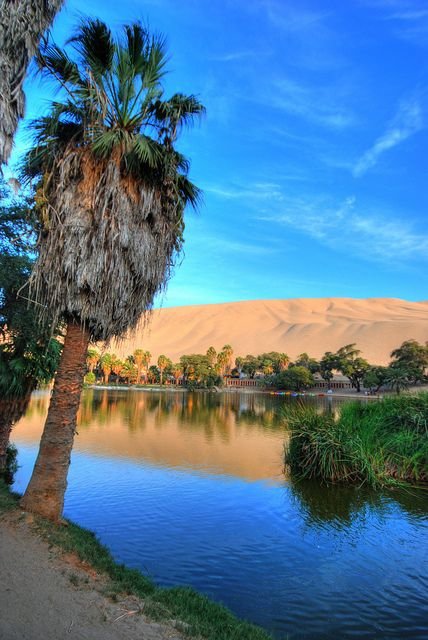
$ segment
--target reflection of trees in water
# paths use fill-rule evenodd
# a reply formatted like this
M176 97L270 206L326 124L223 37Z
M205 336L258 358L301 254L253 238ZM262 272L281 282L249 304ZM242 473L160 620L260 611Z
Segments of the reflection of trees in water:
M190 393L166 392L124 392L112 390L87 390L83 396L80 411L79 426L88 427L92 424L99 426L104 426L114 419L120 419L131 431L144 429L150 418L157 429L169 428L171 418L176 421L177 427L185 431L202 431L208 440L218 437L225 442L229 442L234 426L275 430L281 428L280 413L280 404L277 399L266 396L258 396L251 394L212 394L201 392Z
M37 393L32 395L31 401L27 410L25 416L29 418L37 416L37 417L41 417L46 415L48 409L50 398L50 392L45 392L47 393L41 392L40 394L36 392Z
M340 529L349 527L356 519L367 515L375 509L377 514L387 513L392 504L396 503L407 513L414 516L426 517L428 513L428 492L415 489L400 489L384 491L378 491L363 487L336 485L322 485L314 480L304 480L296 482L291 482L289 486L303 513L306 521L310 526L321 527L327 524Z

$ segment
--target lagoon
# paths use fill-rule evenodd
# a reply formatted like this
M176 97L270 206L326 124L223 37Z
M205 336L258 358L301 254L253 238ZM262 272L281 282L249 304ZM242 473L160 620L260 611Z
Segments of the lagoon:
M283 474L283 444L288 434L280 419L280 407L297 399L254 393L197 393L103 390L94 389L83 394L65 504L65 516L96 532L101 541L110 548L115 558L150 575L157 583L167 586L188 584L227 606L238 615L266 628L277 638L427 638L426 596L428 592L428 492L415 489L383 492L354 487L323 487L316 483L294 483ZM13 488L24 491L34 462L48 402L47 394L35 394L25 418L15 427L12 438L19 450L19 468ZM327 398L306 400L333 405L340 400Z

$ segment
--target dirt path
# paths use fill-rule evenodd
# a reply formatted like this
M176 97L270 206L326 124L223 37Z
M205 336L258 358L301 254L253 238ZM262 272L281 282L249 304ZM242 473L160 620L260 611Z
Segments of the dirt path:
M32 531L29 520L16 513L0 516L0 640L178 640L183 637L174 628L148 621L144 615L144 602L132 597L113 603L101 593L106 584L106 580L90 570L83 568L73 556L66 556L56 549L52 548Z

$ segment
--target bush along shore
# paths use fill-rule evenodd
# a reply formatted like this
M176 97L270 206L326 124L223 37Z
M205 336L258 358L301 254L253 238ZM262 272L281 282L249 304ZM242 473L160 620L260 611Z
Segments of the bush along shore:
M35 517L34 524L35 532L49 542L67 553L73 553L82 561L99 573L107 576L110 581L107 593L114 599L120 594L133 595L144 599L144 613L153 620L164 621L179 621L179 628L184 635L208 640L272 640L271 636L262 629L236 617L225 607L214 602L189 587L162 588L158 587L138 570L128 568L114 561L108 549L100 543L92 532L69 521L64 521L67 526L58 525L39 517ZM18 508L19 495L10 493L8 486L0 479L0 515Z
M426 485L428 481L428 392L415 395L404 395L386 398L376 403L365 404L350 402L333 412L318 413L315 408L300 405L297 409L284 411L284 417L290 429L290 438L285 447L285 462L294 478L317 478L329 482L365 483L374 487L406 483Z

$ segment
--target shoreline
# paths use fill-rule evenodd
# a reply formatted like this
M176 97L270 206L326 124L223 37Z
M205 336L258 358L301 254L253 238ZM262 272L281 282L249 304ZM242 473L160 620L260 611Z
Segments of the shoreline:
M59 525L21 510L18 503L19 495L11 493L9 487L0 481L0 542L9 554L0 554L0 566L3 579L0 583L0 636L13 640L33 637L55 640L61 637L83 637L95 640L183 640L187 637L204 640L272 640L272 636L262 628L236 617L230 610L187 586L158 587L138 569L131 569L115 561L107 547L100 543L94 533L66 519Z
M260 394L289 397L304 398L324 397L327 398L346 398L359 400L362 399L371 399L376 400L384 398L384 394L365 395L365 393L356 394L356 392L342 393L334 392L330 394L316 389L312 392L299 393L282 391L270 391L266 389L253 387L214 387L210 389L206 388L199 388L191 390L181 386L168 385L160 386L148 386L108 385L103 384L99 385L85 385L84 389L144 392L148 392L197 393L219 393L236 394L240 393L247 394ZM387 391L385 395L389 395Z

